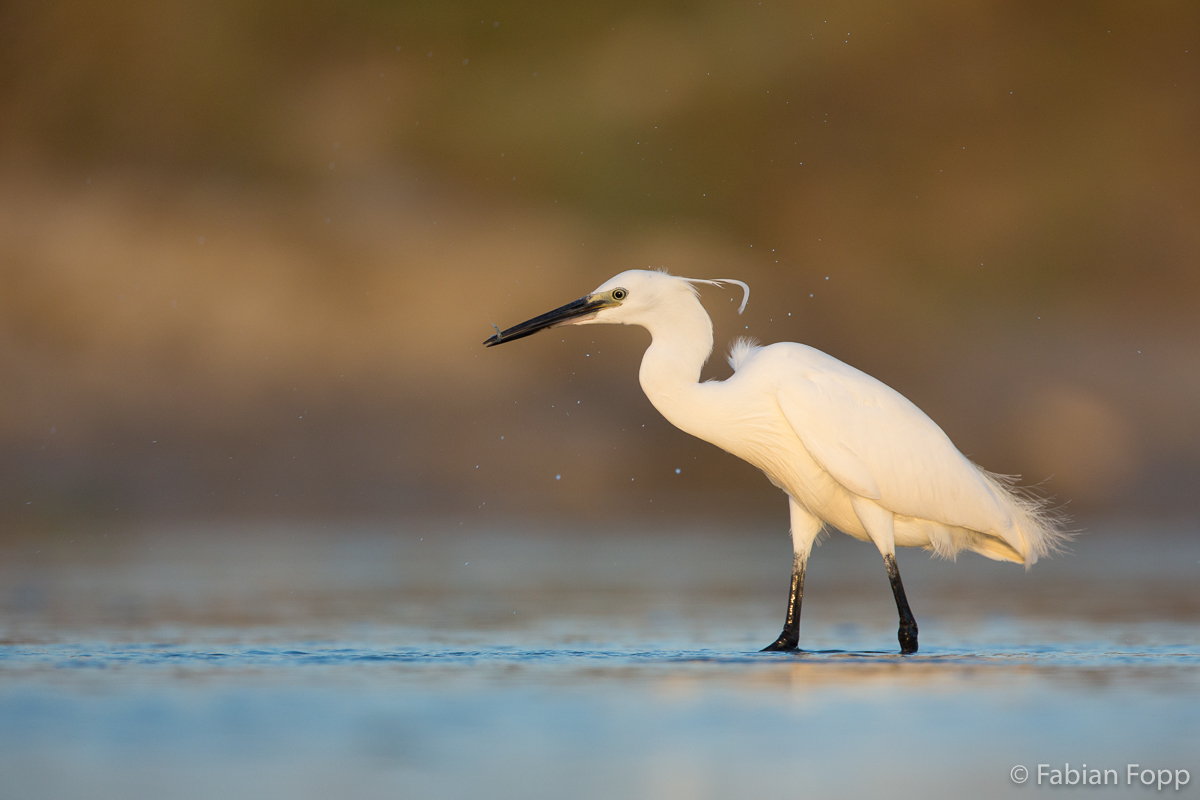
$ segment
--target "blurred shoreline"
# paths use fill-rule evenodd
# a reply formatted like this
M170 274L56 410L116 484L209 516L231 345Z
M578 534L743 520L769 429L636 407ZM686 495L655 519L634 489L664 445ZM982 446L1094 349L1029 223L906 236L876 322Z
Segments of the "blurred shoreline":
M878 377L920 405L970 457L995 472L1021 474L1081 515L1200 513L1200 317L1200 170L1197 55L1186 39L1200 12L1190 7L1053 9L933 3L916 17L879 3L840 8L685 6L597 9L598 19L537 3L489 21L461 3L430 9L353 4L286 14L266 3L163 6L131 0L105 12L59 0L0 8L0 313L0 521L6 529L127 515L148 519L401 516L489 508L505 514L655 514L663 505L734 517L770 504L775 491L753 470L669 427L646 402L635 380L644 331L565 329L490 351L480 345L494 324L509 325L581 296L618 271L633 267L747 280L754 291L744 318L720 289L703 293L717 329L717 350L703 377L725 377L724 349L737 335L806 342Z

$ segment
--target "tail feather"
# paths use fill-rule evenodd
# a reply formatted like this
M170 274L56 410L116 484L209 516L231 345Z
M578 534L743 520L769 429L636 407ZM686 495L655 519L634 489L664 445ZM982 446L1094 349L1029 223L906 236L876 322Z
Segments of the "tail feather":
M1018 537L1018 542L1008 542L1022 557L1027 570L1041 557L1064 550L1075 533L1064 528L1070 521L1062 509L1053 507L1050 499L1037 494L1030 488L1017 486L1017 477L996 474L980 468L980 472L993 490L1001 504L1009 514Z

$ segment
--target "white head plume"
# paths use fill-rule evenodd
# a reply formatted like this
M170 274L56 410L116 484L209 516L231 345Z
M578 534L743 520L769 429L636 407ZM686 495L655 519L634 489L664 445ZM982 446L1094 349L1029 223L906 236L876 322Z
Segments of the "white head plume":
M712 285L720 287L724 284L734 284L742 288L744 294L742 302L738 309L738 315L742 314L748 302L750 291L749 286L745 283L739 280L733 279L700 279L684 278L689 282L694 284L701 283Z

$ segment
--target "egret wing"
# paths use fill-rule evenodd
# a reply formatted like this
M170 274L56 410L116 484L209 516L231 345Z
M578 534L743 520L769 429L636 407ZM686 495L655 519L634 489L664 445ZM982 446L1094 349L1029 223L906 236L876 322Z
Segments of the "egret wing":
M873 500L895 513L985 531L1003 527L1006 516L980 472L956 448L940 427L905 397L879 381L820 352L806 348L811 353L798 353L801 369L789 370L790 376L777 388L777 399L784 416L814 460L848 491Z

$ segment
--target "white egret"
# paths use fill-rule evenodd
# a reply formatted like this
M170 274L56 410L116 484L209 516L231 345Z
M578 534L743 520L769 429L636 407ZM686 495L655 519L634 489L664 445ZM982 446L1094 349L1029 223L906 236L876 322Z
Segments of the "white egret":
M735 373L725 381L698 382L713 345L712 322L698 299L696 283L735 283L744 289L742 313L750 291L741 281L689 279L655 271L629 270L616 276L585 297L496 334L484 342L490 347L555 326L605 323L642 325L653 335L640 366L640 384L651 402L670 423L753 464L789 496L794 561L791 591L783 632L766 650L796 649L805 569L814 542L825 524L876 545L883 558L899 613L898 640L904 654L918 651L918 632L895 561L895 546L921 546L947 558L966 548L992 559L1030 564L1057 547L1066 536L1044 502L1015 490L1010 479L988 473L961 454L938 425L902 395L874 378L812 347L791 342L760 347L739 339L728 358Z

